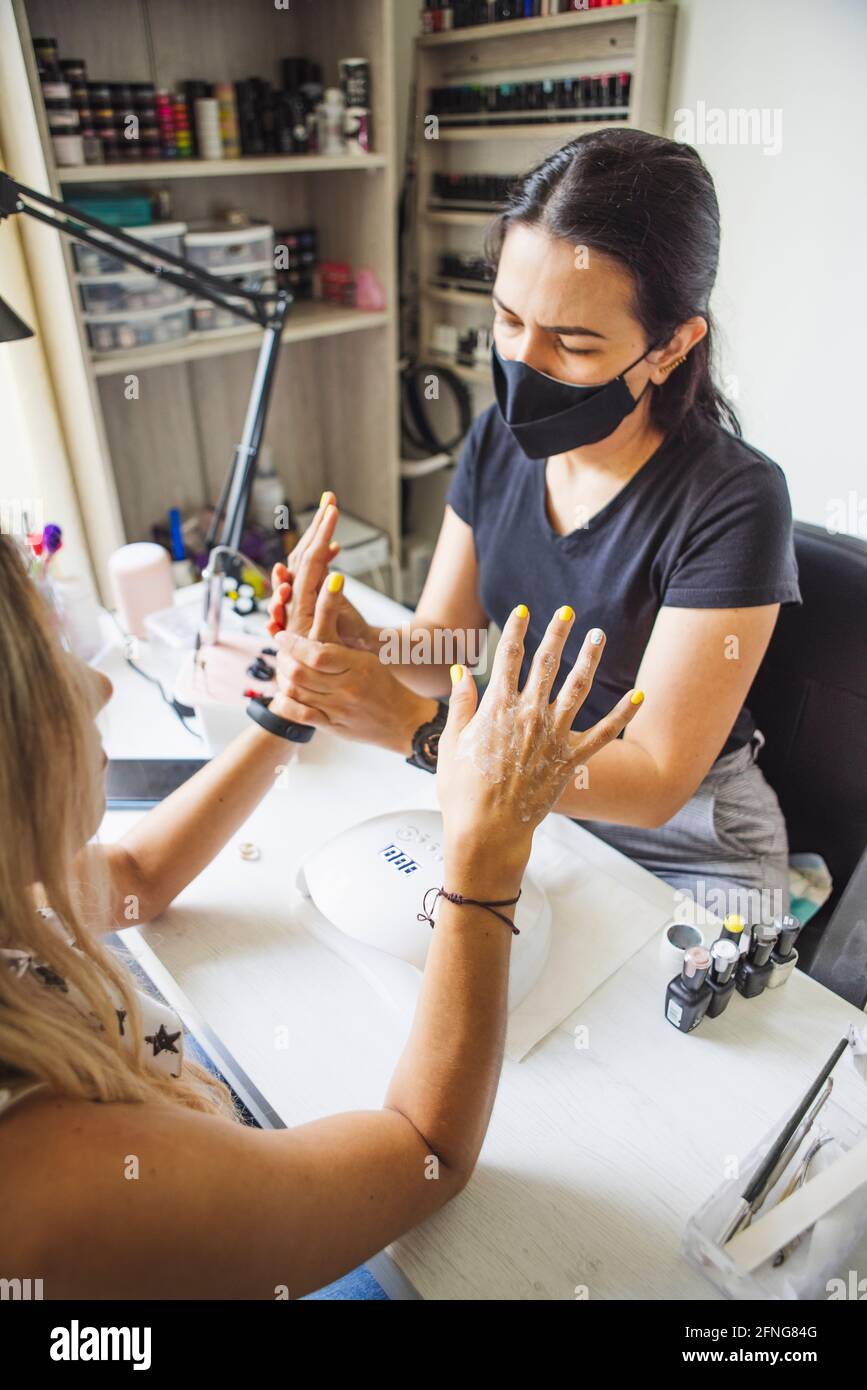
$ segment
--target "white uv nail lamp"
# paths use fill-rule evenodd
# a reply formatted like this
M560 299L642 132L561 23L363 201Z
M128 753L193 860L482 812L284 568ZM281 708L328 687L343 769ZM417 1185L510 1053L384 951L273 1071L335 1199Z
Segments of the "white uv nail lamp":
M314 851L299 869L297 889L312 902L325 919L347 937L407 963L422 972L433 933L428 922L418 920L426 890L443 885L442 816L434 810L392 812L366 820L346 830ZM518 1006L538 981L548 958L551 933L551 909L546 895L526 873L514 919L520 933L512 936L508 1007L510 1011ZM435 919L443 899L438 899L433 914Z

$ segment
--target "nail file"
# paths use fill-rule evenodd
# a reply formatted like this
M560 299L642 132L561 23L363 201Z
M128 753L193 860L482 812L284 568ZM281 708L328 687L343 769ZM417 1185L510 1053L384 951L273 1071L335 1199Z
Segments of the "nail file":
M831 1166L815 1176L796 1192L731 1239L725 1248L734 1263L746 1273L756 1269L795 1237L812 1225L867 1182L867 1138L864 1138Z

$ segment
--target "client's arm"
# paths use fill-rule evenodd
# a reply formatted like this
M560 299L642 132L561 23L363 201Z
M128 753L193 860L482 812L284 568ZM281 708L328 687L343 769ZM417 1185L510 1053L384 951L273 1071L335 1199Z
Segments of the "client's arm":
M147 922L162 913L187 884L201 872L244 823L272 785L291 753L290 744L252 722L226 749L156 807L150 811L116 844L86 846L77 861L82 883L99 884L107 870L110 902L98 918L107 931ZM304 561L298 572L299 623L310 629L319 588L333 552L332 540L337 513L325 503L310 529ZM297 718L278 694L270 707L284 718ZM313 624L312 635L320 631Z
M57 1298L298 1298L349 1271L443 1206L469 1179L481 1149L496 1091L504 1047L511 927L480 907L443 902L436 920L413 1026L380 1108L334 1115L293 1128L265 1132L168 1104L97 1104L55 1096L28 1100L9 1131L0 1206L8 1271L36 1268L43 1274L47 1296ZM491 681L478 712L472 679L460 672L442 740L437 786L444 822L444 888L478 900L516 898L535 831L574 768L615 737L636 712L627 698L587 734L572 735L569 728L596 670L599 651L587 641L556 702L549 704L550 689L571 624L554 615L523 691L517 691L527 619L515 613L506 625ZM120 1180L123 1155L138 1155L143 1182Z

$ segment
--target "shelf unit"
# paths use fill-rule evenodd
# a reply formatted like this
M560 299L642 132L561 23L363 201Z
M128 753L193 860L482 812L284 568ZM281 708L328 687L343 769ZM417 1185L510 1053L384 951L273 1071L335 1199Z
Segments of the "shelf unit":
M344 508L385 532L396 556L400 537L393 43L394 0L322 0L281 8L263 0L74 0L13 0L43 163L42 169L17 166L13 174L60 197L86 186L170 187L173 218L191 223L235 207L280 228L316 225L321 258L374 269L386 293L386 309L378 313L300 300L289 312L266 435L278 471L296 510L317 501L326 485L336 492ZM180 160L73 168L56 168L32 48L32 34L56 36L62 56L84 58L91 79L151 83L172 89L184 79L237 80L256 74L278 81L280 58L303 55L322 63L326 86L336 83L339 58L366 56L372 71L374 153L333 157L276 155L216 161ZM172 504L188 510L217 499L242 423L261 334L247 327L158 347L100 356L89 352L80 312L69 245L62 252L97 435L106 451L93 473L115 489L122 534L90 540L107 551L123 541L147 538ZM138 380L138 397L131 399L126 385L132 373ZM94 555L104 590L105 555Z
M416 258L419 298L419 351L424 358L456 365L432 350L434 323L445 320L466 327L490 327L492 315L486 295L434 285L439 256L446 249L481 256L485 229L495 211L430 206L433 173L513 174L527 169L556 148L579 135L612 126L663 132L676 9L668 0L647 0L643 3L511 21L417 37L416 175ZM569 71L577 75L613 71L632 72L630 103L625 119L566 120L532 123L519 119L504 125L457 125L440 120L436 139L425 138L429 89L438 86L528 80ZM485 368L454 368L471 384L490 388L490 374Z

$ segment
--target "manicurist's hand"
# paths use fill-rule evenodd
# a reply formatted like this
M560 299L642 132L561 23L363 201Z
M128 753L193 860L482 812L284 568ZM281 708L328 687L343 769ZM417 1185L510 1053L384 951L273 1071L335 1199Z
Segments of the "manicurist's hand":
M272 707L284 718L315 727L326 727L346 738L374 744L410 756L414 732L437 713L437 702L411 691L396 678L390 666L381 660L378 636L373 650L348 646L342 634L346 610L356 613L343 596L343 575L332 573L320 590L306 633L290 629L274 637L279 652L276 663L278 694ZM301 564L296 592L311 587L318 562L309 551ZM298 610L304 615L308 606L306 599Z
M460 665L452 668L453 687L447 723L439 742L437 792L445 823L446 864L453 880L468 883L477 890L514 886L528 860L534 828L551 811L564 789L593 756L614 739L635 716L643 698L641 692L628 692L607 716L582 734L573 732L571 726L589 692L604 648L604 634L597 628L587 635L577 659L554 702L550 699L565 643L575 622L572 609L564 606L555 613L537 650L523 689L518 689L529 613L521 604L510 614L496 653L490 682L479 705L474 679Z

